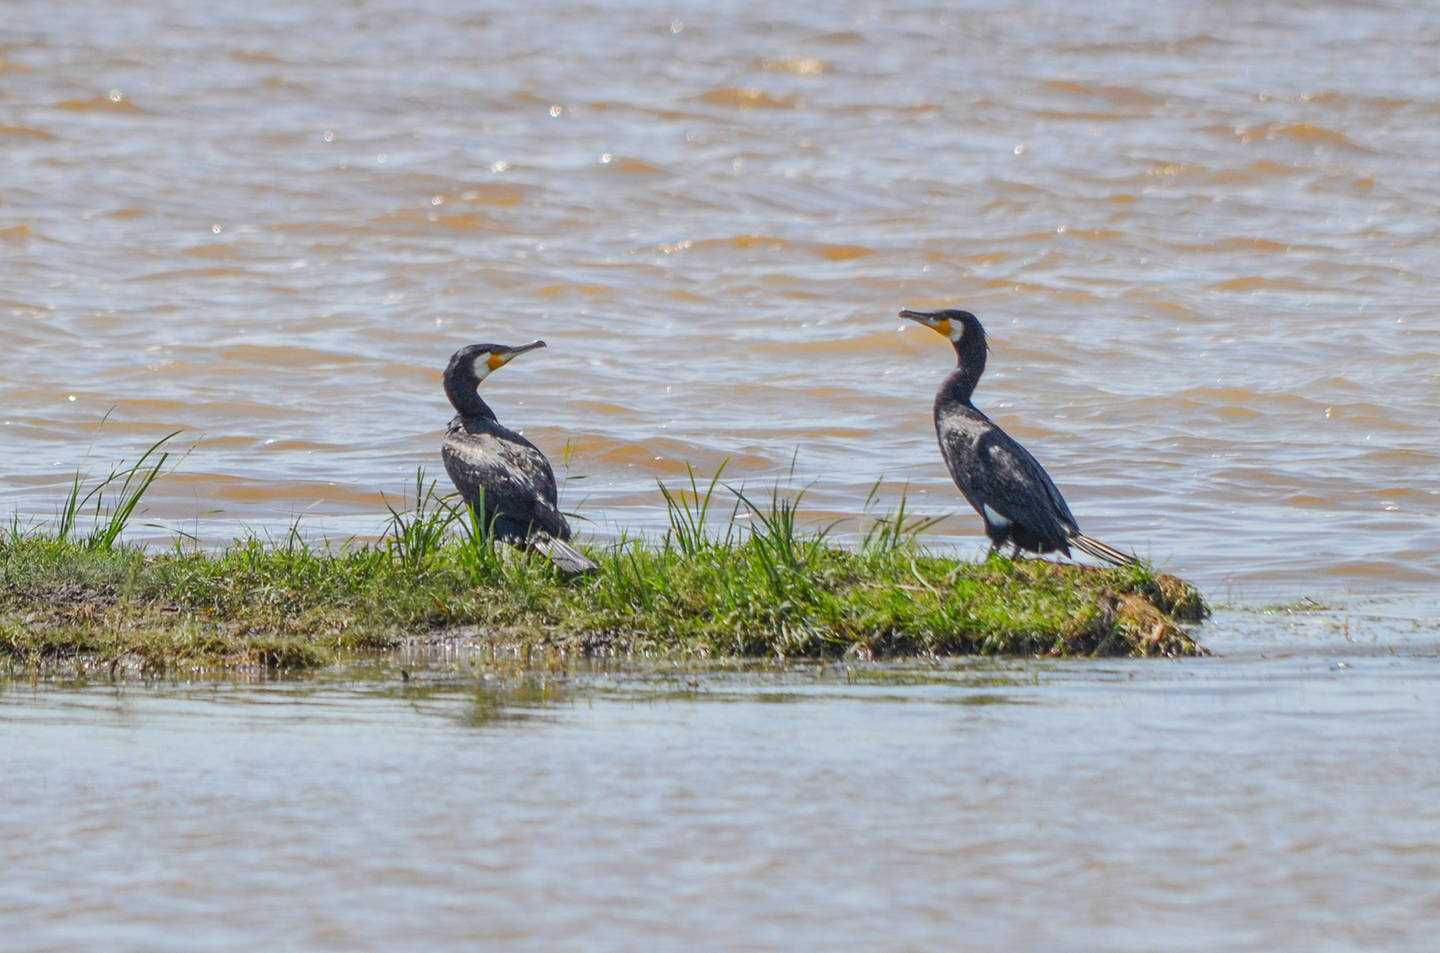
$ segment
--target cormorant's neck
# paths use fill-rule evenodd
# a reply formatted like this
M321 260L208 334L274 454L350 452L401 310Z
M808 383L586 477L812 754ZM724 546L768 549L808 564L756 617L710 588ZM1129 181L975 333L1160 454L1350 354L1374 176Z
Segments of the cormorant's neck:
M968 405L985 369L988 347L985 341L981 339L972 343L968 340L956 345L957 365L941 386L940 398L947 402L958 402Z
M444 376L444 387L447 397L461 417L472 418L496 419L495 415L487 403L480 398L477 391L479 383L472 369L448 368Z

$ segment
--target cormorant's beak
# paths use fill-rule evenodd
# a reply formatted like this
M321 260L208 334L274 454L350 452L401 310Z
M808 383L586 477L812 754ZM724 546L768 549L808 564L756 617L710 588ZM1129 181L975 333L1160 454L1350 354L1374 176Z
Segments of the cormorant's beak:
M915 321L928 327L947 338L951 336L951 321L947 318L941 317L935 312L925 312L910 310L903 310L898 314L901 318Z
M519 355L532 350L546 347L544 340L537 340L528 344L501 351L493 352L488 359L489 366L492 371L497 369Z

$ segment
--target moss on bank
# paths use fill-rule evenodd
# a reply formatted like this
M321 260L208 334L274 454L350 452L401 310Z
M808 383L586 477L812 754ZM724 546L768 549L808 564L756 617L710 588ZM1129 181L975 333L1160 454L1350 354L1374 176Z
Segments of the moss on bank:
M82 657L100 664L123 661L153 672L199 667L312 668L354 651L390 648L417 636L439 638L461 627L481 641L549 645L580 652L641 652L697 656L872 657L977 653L1016 655L1192 655L1200 651L1181 626L1204 617L1205 606L1192 586L1142 567L1103 570L1036 560L965 563L924 553L910 544L846 551L817 538L768 549L763 537L690 546L628 544L590 552L602 568L591 576L567 581L541 559L466 538L437 539L424 554L406 553L389 544L354 545L334 551L297 545L273 547L251 539L219 552L145 552L129 547L97 548L51 538L14 536L0 544L0 655L19 665L40 665Z

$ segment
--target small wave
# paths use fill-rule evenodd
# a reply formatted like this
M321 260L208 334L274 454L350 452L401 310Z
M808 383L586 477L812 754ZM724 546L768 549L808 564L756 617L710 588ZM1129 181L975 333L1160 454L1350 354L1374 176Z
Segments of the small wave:
M12 226L0 228L0 241L12 242L17 244L27 242L33 238L37 237L37 233L28 224L20 224Z
M815 400L836 402L840 406L848 405L852 406L867 399L864 392L854 387L849 387L834 385L813 385L796 387L794 392Z
M1434 468L1440 465L1440 454L1420 450L1402 449L1381 449L1366 453L1363 457L1367 462L1419 468Z
M1251 420L1265 416L1263 412L1250 407L1242 406L1224 406L1217 409L1216 413L1222 419L1234 421L1242 421Z
M535 295L543 299L553 299L567 296L576 295L593 299L614 297L615 289L608 286L591 283L569 282L562 282L546 285L535 290Z
M1215 170L1210 177L1210 181L1215 184L1229 184L1248 183L1273 178L1289 177L1308 171L1301 167L1265 160L1261 160L1237 169Z
M668 254L674 251L695 249L706 250L729 248L745 251L753 250L782 251L792 247L790 242L778 237L760 234L741 234L724 238L682 242L676 245L662 246L661 251Z
M752 426L746 427L746 435L754 439L779 440L791 446L800 446L809 441L828 439L862 441L872 436L872 431L867 428L830 425L809 427L805 426L776 427Z
M1284 97L1284 101L1305 105L1311 104L1321 106L1359 109L1370 113L1381 112L1390 112L1412 105L1413 100L1392 97L1359 95L1336 90L1324 89L1325 90L1305 91ZM1260 94L1261 101L1278 98L1267 94Z
M1004 290L1021 295L1041 295L1061 301L1079 304L1093 303L1100 299L1093 293L1078 289L1064 288L1017 280L1012 278L992 278L976 282L980 287L999 290Z
M1287 243L1261 238L1234 237L1200 244L1180 244L1173 246L1178 250L1190 252L1240 252L1248 254L1273 254L1289 252L1293 246Z
M44 141L52 141L56 139L56 135L43 129L27 126L0 124L0 137L20 138Z
M0 307L8 311L13 317L36 318L50 314L53 310L52 306L38 304L12 299L0 299Z
M385 500L381 493L332 483L301 481L271 481L214 473L189 473L182 472L166 475L167 487L184 487L196 490L205 498L244 503L271 502L315 503L339 503L384 512Z
M430 213L425 220L445 228L460 231L467 231L487 229L491 227L492 221L489 217L479 213L470 212L446 214Z
M155 416L173 415L177 417L185 415L193 411L194 407L192 403L180 400L151 398L125 398L114 401L113 405L116 415L120 417L132 417L144 415Z
M1413 563L1387 561L1353 561L1334 564L1323 569L1324 574L1348 578L1373 580L1389 582L1401 581L1414 582L1430 582L1440 577L1440 573L1423 569Z
M1314 293L1323 290L1306 282L1291 278L1273 278L1261 276L1243 276L1209 285L1211 289L1219 291L1249 293L1258 292L1293 291Z
M906 333L897 333L894 329L838 338L832 334L817 334L811 337L781 341L771 340L758 340L750 343L754 350L761 353L818 354L873 354L909 352L908 342L920 336ZM929 337L934 337L934 333L922 328L922 332ZM909 328L901 328L901 332L909 332Z
M234 50L228 53L228 57L232 62L251 64L276 65L282 65L286 62L274 54L263 51Z
M1331 497L1316 496L1312 494L1298 493L1290 496L1285 499L1287 505L1304 508L1327 509L1334 507L1336 503L1335 499Z
M443 363L448 352L443 347L438 349L440 353L436 355L441 363L440 367L423 366L395 361L380 362L372 365L368 372L378 381L391 382L418 389L438 389L442 377ZM376 339L388 343L390 338L378 335Z
M607 154L602 161L606 168L612 171L633 175L652 175L664 172L662 168L652 163L639 159L617 156L612 156Z
M143 111L132 101L115 90L110 93L82 99L67 99L56 102L54 107L62 110L76 112L114 112L137 113Z
M1395 408L1382 406L1368 401L1355 401L1347 403L1332 403L1324 407L1324 416L1326 421L1341 421L1357 429L1397 432L1422 432L1424 428L1412 423L1397 419Z
M353 448L334 443L291 438L293 439L269 439L259 440L256 449L267 452L274 452L341 453Z
M700 101L710 105L742 108L787 109L793 108L799 103L796 96L774 96L755 88L726 87L708 91L699 97Z
M743 234L717 239L689 240L659 246L657 252L668 255L691 250L705 251L724 250L780 252L801 251L829 261L846 261L872 256L875 250L863 245L814 242L795 242L775 236L756 234Z
M127 279L133 282L144 283L168 281L193 278L218 278L261 277L254 273L243 269L223 267L210 267L206 268L178 269L155 272Z
M926 251L926 259L933 261L951 262L980 267L989 267L1013 259L1016 254L1005 251L992 251L976 253L965 255L957 255L941 250Z
M1031 115L1037 119L1047 121L1070 121L1091 123L1098 122L1121 122L1135 119L1135 114L1098 112L1092 111L1074 111L1043 109L1031 110Z
M1244 143L1285 140L1310 145L1322 145L1368 152L1372 150L1356 143L1341 132L1311 123L1286 123L1274 122L1252 127L1233 130L1233 135Z
M798 76L817 76L825 73L831 69L830 64L823 60L815 57L790 57L778 59L761 59L756 64L757 68L767 72L788 74Z
M379 216L371 221L378 225L393 225L397 224L426 227L437 227L452 231L498 231L497 223L490 217L481 211L462 211L447 213L414 209L401 209Z
M657 437L641 441L620 439L612 436L590 432L568 434L565 439L570 449L571 468L582 472L591 464L638 469L646 473L668 476L685 475L692 466L698 474L712 473L724 463L728 473L735 474L765 470L773 466L775 462L765 457L733 448L720 450L673 438Z
M827 244L821 243L810 247L821 257L831 261L846 261L870 256L874 254L873 250L865 246L856 244Z
M463 202L507 207L521 204L526 198L527 191L524 186L509 184L484 183L462 186L455 191L453 198Z
M1172 55L1177 53L1198 51L1213 47L1231 45L1226 41L1210 34L1201 33L1175 39L1135 40L1116 40L1061 44L1057 46L1057 51L1066 52L1103 54L1108 56L1120 53L1133 53L1153 55Z
M812 38L813 42L839 46L861 45L868 42L864 35L855 31L837 31L818 35Z
M1111 241L1125 237L1125 233L1119 230L1100 228L1074 228L1067 226L1060 226L1055 231L1054 237L1074 238L1089 241Z
M270 75L263 78L260 83L264 88L274 90L282 90L294 92L309 92L314 88L309 84L300 82L281 76Z
M1167 396L1151 399L1163 406L1173 400L1179 408L1220 404L1248 406L1255 403L1272 406L1283 406L1293 410L1313 412L1323 408L1323 402L1291 393L1267 391L1241 387L1202 386L1187 388Z
M1152 178L1172 178L1195 175L1205 172L1205 167L1196 164L1173 162L1153 164L1145 171L1144 176Z
M1427 489L1422 490L1412 487L1398 486L1373 488L1372 492L1388 501L1403 500L1420 501L1428 503L1431 498L1431 491Z
M326 366L351 365L358 363L362 360L353 355L295 345L283 345L238 344L219 348L216 352L216 356L238 364L287 367L303 367L309 369Z
M642 105L623 101L593 100L585 104L587 109L596 112L618 111L660 120L666 122L681 122L704 121L706 117L702 111L684 110Z
M636 411L632 408L605 401L590 399L574 401L571 405L573 410L586 411L609 416L621 416L630 417L636 415Z
M1093 84L1071 81L1052 80L1042 84L1041 88L1045 91L1127 105L1158 105L1163 103L1163 99L1136 87L1128 86Z
M225 435L211 436L207 435L195 441L196 448L219 450L253 450L260 442L259 438L253 436L237 435Z
M222 242L218 243L205 243L180 250L179 254L185 257L212 259L231 259L244 257L241 250L244 246L233 242L227 243Z

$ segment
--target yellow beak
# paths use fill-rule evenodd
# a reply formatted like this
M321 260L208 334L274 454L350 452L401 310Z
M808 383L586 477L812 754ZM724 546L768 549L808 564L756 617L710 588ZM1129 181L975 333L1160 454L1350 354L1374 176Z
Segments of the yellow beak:
M952 328L949 318L940 318L931 313L908 310L899 312L900 317L921 323L947 338L951 335Z
M538 340L529 344L501 352L492 353L489 357L487 362L491 371L496 370L517 356L528 351L546 347L544 340Z

